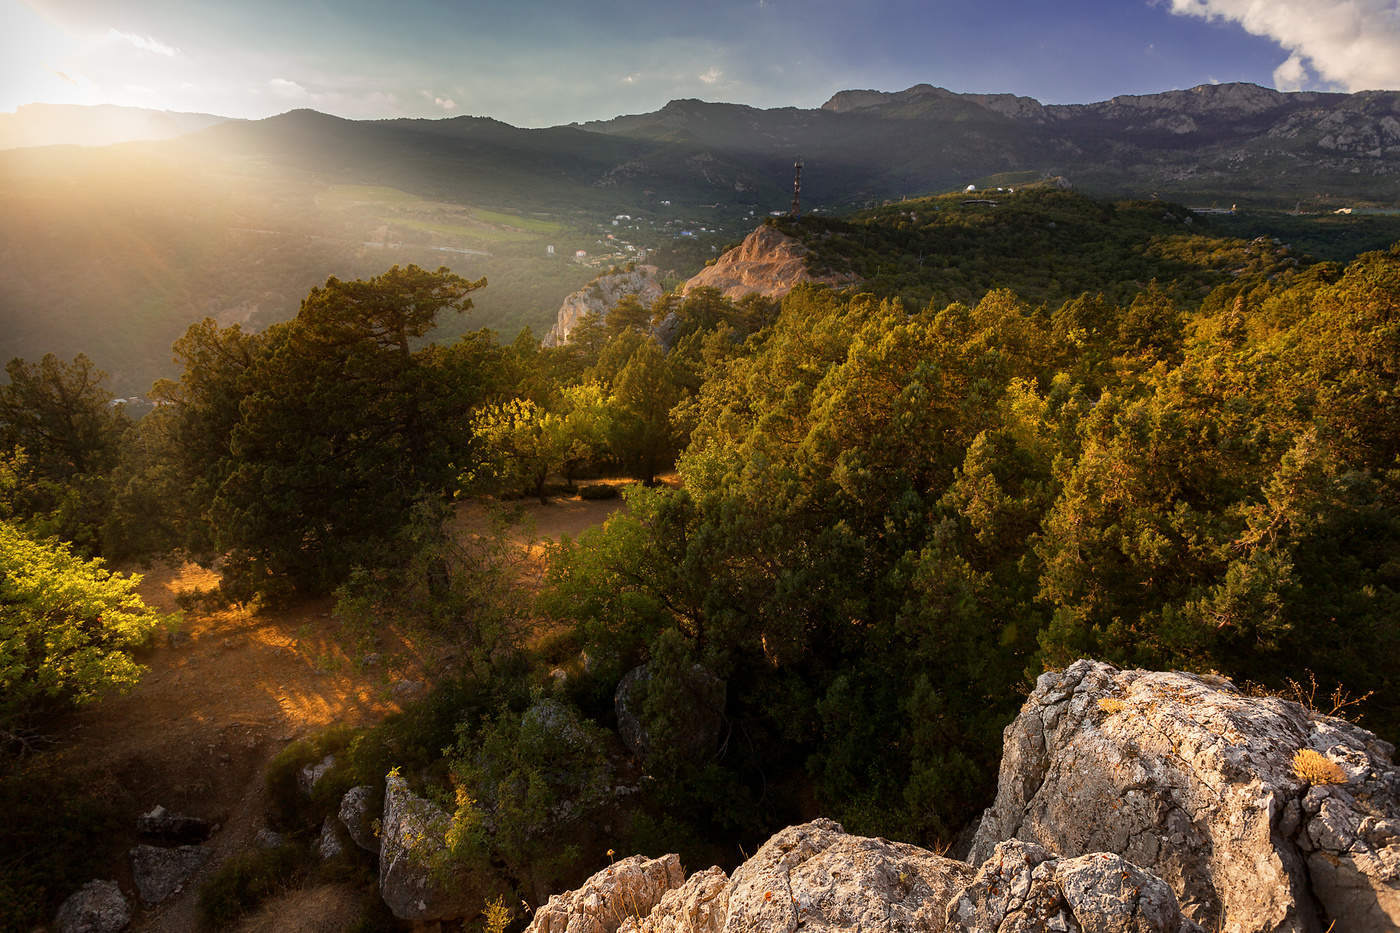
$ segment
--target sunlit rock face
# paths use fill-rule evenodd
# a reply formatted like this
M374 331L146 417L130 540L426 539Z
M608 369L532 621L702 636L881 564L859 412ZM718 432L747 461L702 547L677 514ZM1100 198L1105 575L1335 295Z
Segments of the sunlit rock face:
M1114 668L1098 662L1080 661L1062 672L1043 674L1016 720L1007 728L997 798L980 823L970 857L975 863L989 858L1002 840L1021 839L1069 857L1102 850L1115 853L1160 875L1174 889L1185 913L1207 929L1239 933L1251 931L1371 931L1400 929L1400 774L1392 762L1393 748L1362 728L1278 698L1244 696L1223 678Z
M766 224L748 235L741 245L724 253L719 259L690 279L682 287L683 294L700 287L716 287L727 299L736 300L755 294L770 298L781 298L799 284L808 283L840 285L854 282L854 278L838 276L814 276L808 269L805 257L809 251L799 241Z
M595 314L602 318L626 296L635 296L643 306L650 306L663 292L658 267L650 265L639 265L633 270L602 275L589 284L567 296L562 303L554 325L542 341L544 347L562 346L582 318L589 314Z

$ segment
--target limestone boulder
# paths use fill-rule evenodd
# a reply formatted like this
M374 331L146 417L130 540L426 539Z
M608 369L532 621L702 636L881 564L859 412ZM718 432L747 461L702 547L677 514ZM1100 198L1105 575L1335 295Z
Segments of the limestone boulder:
M358 847L371 852L378 852L380 847L379 838L375 835L374 821L378 818L374 806L374 789L367 785L359 785L348 790L342 798L338 812L338 817L351 839Z
M881 930L893 933L937 933L944 930L946 906L953 896L973 878L971 867L908 844L847 834L840 824L823 818L780 831L734 872L726 896L724 933L767 933L774 930L845 931Z
M626 920L644 918L652 912L666 892L681 886L684 878L679 859L674 853L652 860L638 855L621 860L591 876L579 889L552 896L535 913L526 933L615 933Z
M968 885L948 904L946 917L949 933L1038 933L1052 930L1082 933L1201 933L1201 927L1182 916L1175 894L1163 880L1115 855L1102 852L1063 860L1033 844L1013 840L999 844Z
M405 920L427 922L461 916L469 912L469 898L462 880L442 872L446 835L451 822L448 814L435 804L413 794L405 780L397 774L387 776L379 853L379 884L381 897L394 915Z
M307 764L300 769L297 776L299 789L306 795L310 796L321 779L335 766L335 755L328 754L318 762Z
M59 908L54 925L57 933L116 933L127 928L131 920L129 904L115 881L94 880L88 883L67 898Z
M667 891L653 910L643 918L628 917L619 928L618 933L722 933L727 913L729 878L723 870L716 866L692 875L682 886Z
M1015 721L1006 729L996 801L980 821L970 859L980 865L1006 840L1021 839L1069 857L1111 852L1155 873L1173 889L1185 915L1211 931L1293 933L1355 933L1400 929L1400 775L1392 761L1393 747L1360 727L1278 698L1245 696L1222 677L1120 669L1084 660L1061 672L1043 674Z
M207 861L209 854L207 850L198 846L183 846L167 848L140 844L129 851L133 877L140 899L148 906L158 905L181 891L189 880Z

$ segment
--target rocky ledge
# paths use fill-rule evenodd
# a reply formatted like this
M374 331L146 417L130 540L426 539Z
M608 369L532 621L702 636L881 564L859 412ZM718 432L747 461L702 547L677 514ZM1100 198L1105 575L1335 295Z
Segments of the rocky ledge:
M851 835L835 822L820 820L782 830L729 876L716 866L682 880L673 855L652 862L637 856L597 873L577 892L554 896L536 915L529 933L738 933L806 930L993 931L1294 933L1400 931L1400 778L1390 745L1356 725L1278 698L1246 696L1224 678L1120 669L1082 660L1065 670L1044 675L1007 730L996 803L982 816L967 863L905 844Z

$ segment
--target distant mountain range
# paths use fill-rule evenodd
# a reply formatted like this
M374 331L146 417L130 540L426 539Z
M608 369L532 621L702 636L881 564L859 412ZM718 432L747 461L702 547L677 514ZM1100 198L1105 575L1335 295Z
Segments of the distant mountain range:
M86 110L98 128L121 123L130 139L187 135L177 144L211 156L251 159L339 180L395 185L426 196L493 200L512 207L646 208L661 201L781 208L789 200L793 159L805 160L804 192L810 204L836 209L979 182L994 184L1062 175L1095 194L1229 200L1291 207L1298 201L1395 205L1400 199L1400 92L1284 93L1249 84L1221 84L1079 105L1046 105L1025 96L956 93L923 84L895 93L864 90L840 91L819 109L763 108L679 99L652 113L544 129L521 129L487 118L353 121L301 110L258 121L226 121L210 115L36 105L0 117L0 146L32 145L41 135L29 117L41 115L57 129L49 142L71 141Z

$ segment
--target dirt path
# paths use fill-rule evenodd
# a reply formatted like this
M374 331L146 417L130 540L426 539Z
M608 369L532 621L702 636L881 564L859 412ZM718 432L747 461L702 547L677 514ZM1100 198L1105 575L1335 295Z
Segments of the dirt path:
M105 792L132 831L129 844L135 844L134 817L157 805L216 823L206 867L177 897L142 916L133 928L163 933L196 929L196 895L200 882L226 858L249 847L266 810L263 774L270 760L290 742L334 725L371 725L398 709L392 685L403 680L432 682L441 672L428 649L401 631L381 630L376 646L355 645L332 616L329 600L281 611L187 611L180 631L142 654L148 673L130 694L109 699L72 717L65 725L66 741L54 754ZM621 508L621 500L556 499L545 505L528 501L519 508L526 520L502 529L508 550L527 577L537 581L544 570L548 541L577 536ZM194 566L159 565L147 571L140 589L148 604L173 611L179 594L216 586L216 574ZM490 534L489 510L478 504L461 507L456 525L459 534ZM111 868L124 891L134 891L128 864ZM279 926L274 915L268 928L297 929L301 924ZM366 662L367 647L379 656Z

